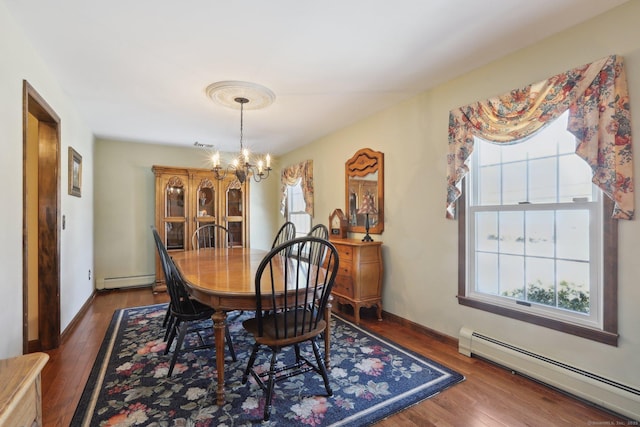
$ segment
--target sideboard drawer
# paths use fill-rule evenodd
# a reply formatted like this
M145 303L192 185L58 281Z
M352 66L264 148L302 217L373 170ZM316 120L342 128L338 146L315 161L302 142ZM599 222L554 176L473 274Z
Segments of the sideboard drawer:
M339 258L341 263L342 263L344 259L345 262L349 262L352 260L353 256L353 250L351 247L343 245L337 245L333 242L335 247L338 251Z
M340 294L340 296L351 298L353 297L353 291L352 284L350 278L346 278L340 275L336 277L333 289L333 294Z
M351 279L352 271L352 265L349 263L342 263L342 260L340 260L338 271L338 275L347 276Z

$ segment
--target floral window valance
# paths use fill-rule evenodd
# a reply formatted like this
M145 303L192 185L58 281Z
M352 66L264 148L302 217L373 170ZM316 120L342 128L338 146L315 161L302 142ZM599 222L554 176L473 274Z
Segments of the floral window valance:
M305 202L305 212L312 216L314 211L314 198L313 175L313 160L309 160L304 162L284 168L281 173L281 205L280 212L284 217L286 213L286 208L287 186L293 186L301 179L301 185Z
M612 55L545 80L494 98L473 103L450 111L449 126L448 180L446 212L447 218L455 218L455 204L461 193L461 183L468 170L467 162L473 150L474 136L500 143L512 142L527 137L569 110L568 130L576 137L576 154L591 166L593 174L592 182L615 202L613 218L622 219L632 219L634 215L633 176L630 109L626 77L622 57Z

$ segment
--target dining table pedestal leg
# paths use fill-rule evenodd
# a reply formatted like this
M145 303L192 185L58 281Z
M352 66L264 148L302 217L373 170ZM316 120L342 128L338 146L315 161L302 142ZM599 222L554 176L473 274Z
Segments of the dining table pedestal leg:
M225 338L226 318L227 316L225 311L221 310L217 310L212 316L214 327L215 344L216 352L215 351L217 374L217 405L220 406L224 405L225 401L225 393L224 389L225 377L224 371L225 365Z

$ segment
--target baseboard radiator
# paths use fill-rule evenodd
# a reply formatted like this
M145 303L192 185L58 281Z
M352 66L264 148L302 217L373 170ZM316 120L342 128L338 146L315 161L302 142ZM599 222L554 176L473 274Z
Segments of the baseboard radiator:
M99 280L96 285L96 289L116 289L125 288L146 286L150 285L155 282L155 275L151 275L142 275L122 277L114 277L106 278L105 277L101 284Z
M461 327L459 334L459 352L470 357L474 355L498 364L518 373L551 386L592 403L634 420L640 420L640 390L617 382L532 352L484 335L469 328Z

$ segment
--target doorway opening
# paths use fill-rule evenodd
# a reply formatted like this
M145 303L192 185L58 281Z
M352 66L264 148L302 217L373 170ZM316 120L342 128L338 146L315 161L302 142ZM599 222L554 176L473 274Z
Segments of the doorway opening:
M23 84L23 332L23 353L27 353L58 348L60 339L60 180L60 118L30 84L25 80Z

